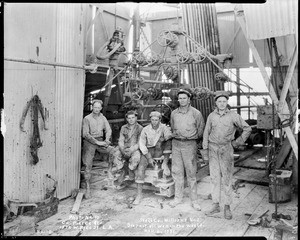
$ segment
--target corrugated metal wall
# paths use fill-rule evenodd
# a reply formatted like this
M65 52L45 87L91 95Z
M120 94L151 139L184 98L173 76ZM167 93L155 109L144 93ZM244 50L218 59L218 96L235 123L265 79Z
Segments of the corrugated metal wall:
M46 188L53 187L53 181L47 178L46 174L51 175L54 179L58 180L57 197L62 198L69 196L72 189L79 186L79 175L81 148L81 126L83 107L84 71L73 69L26 63L4 61L4 105L6 132L4 140L4 193L10 199L28 202L36 202L44 199ZM30 59L52 62L58 62L83 65L83 15L82 4L15 4L5 3L4 19L5 23L4 28L4 57ZM33 129L31 121L32 117L31 110L27 115L24 126L26 133L21 132L19 126L22 113L27 103L35 93L39 96L44 107L50 115L47 120L48 130L43 129L42 120L39 116L39 124L41 139L44 145L37 151L40 161L35 165L30 164L31 156L29 147Z
M217 19L219 32L220 44L220 50L221 54L230 53L234 56L231 67L234 68L257 67L255 60L251 61L250 55L250 51L244 34L239 26L239 24L235 18L234 11L227 12L217 12ZM263 61L265 66L270 66L270 57L268 49L267 42L263 41L255 41L255 45L258 50Z
M183 10L183 24L184 28L188 34L203 46L206 47L209 52L215 55L220 53L220 47L219 38L216 14L215 6L212 4L182 4ZM212 91L221 90L225 88L220 83L216 82L214 76L220 71L210 62L203 64L189 64L188 66L189 76L191 87L207 87ZM193 106L194 106L201 111L205 119L213 111L214 107L214 101L212 95L209 99L202 101L198 100L194 100ZM190 44L187 47L189 51L195 51Z
M254 40L275 37L283 36L291 34L296 34L297 27L298 21L298 0L269 0L262 4L243 4L244 12L247 24L247 38Z
M56 162L56 170L58 185L57 193L60 198L70 196L71 190L79 187L80 177L81 147L81 129L83 113L84 87L85 72L84 70L61 67L56 67L56 83L55 106L56 118L55 116L56 150L55 156ZM84 53L83 47L84 45L84 33L83 6L78 4L57 4L57 32L56 61L70 64L83 65Z

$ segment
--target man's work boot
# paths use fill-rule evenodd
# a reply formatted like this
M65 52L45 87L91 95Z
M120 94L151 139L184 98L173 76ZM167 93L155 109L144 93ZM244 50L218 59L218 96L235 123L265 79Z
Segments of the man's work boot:
M138 183L137 186L137 196L132 204L135 205L139 205L142 199L142 183Z
M232 219L232 214L230 208L230 206L229 205L225 205L224 210L224 215L225 219L229 220Z
M211 210L210 208L210 210L205 212L205 215L208 216L212 215L216 213L220 212L220 208L219 203L213 203L213 206Z
M123 168L120 172L120 174L117 180L117 183L120 184L124 181L126 173L124 169Z
M135 175L133 170L128 169L128 174L125 178L125 180L132 181L135 179Z
M175 207L183 202L182 199L175 198L174 200L173 200L169 203L170 207L174 208Z
M192 206L195 210L200 211L201 211L201 208L198 202L196 200L192 202Z

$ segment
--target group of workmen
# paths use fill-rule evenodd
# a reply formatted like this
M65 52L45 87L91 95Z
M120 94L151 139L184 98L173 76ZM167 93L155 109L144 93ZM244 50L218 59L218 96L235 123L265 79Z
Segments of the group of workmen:
M224 196L224 218L233 219L230 207L233 192L232 185L234 165L234 148L244 144L251 132L251 127L235 112L228 109L229 94L225 91L217 91L215 97L216 109L208 116L206 124L200 111L190 105L192 95L189 89L180 89L177 94L179 107L171 112L170 121L170 126L161 122L161 113L155 110L150 113L150 124L144 127L137 122L138 115L136 111L128 111L125 116L127 123L121 127L118 143L116 147L111 146L110 140L112 133L108 120L101 112L103 103L101 100L94 100L92 104L92 113L83 118L83 151L82 160L85 168L84 177L86 184L86 197L90 198L90 184L92 164L96 150L109 156L108 161L108 177L113 178L112 169L121 172L122 178L137 182L137 196L132 204L139 204L142 199L142 191L145 178L145 172L147 167L153 168L160 161L164 176L172 176L175 186L175 197L169 204L172 208L183 202L184 181L185 175L188 183L191 206L199 212L201 208L197 199L197 181L196 177L197 169L199 139L202 139L202 147L201 154L204 161L209 163L209 167L212 186L211 194L213 205L209 211L205 212L207 216L220 212L221 192L221 184L223 180ZM235 140L236 128L241 128L243 133Z

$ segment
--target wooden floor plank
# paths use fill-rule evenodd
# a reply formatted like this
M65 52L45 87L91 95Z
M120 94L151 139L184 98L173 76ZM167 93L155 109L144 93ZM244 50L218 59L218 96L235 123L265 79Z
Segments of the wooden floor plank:
M266 154L264 150L261 149L255 154L250 155L249 157L242 161L235 164L236 167L250 168L255 169L266 169L266 162L258 161L260 159L265 159Z
M272 232L275 230L272 228L265 228L259 225L257 226L249 226L248 230L247 231L244 235L244 237L257 236L261 236L267 238L265 239L269 239L272 234Z
M247 182L261 185L268 186L269 183L268 178L266 175L266 174L265 170L254 169L250 169L242 168L240 171L235 174L235 178L240 180L247 181Z

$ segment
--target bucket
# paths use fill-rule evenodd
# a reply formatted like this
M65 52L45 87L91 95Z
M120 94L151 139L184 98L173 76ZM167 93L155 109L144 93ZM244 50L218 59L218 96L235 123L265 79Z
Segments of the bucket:
M277 203L281 203L291 201L292 190L291 185L291 179L292 171L286 170L276 170L276 174L270 174L269 177L269 203L275 203L275 179L276 181Z

